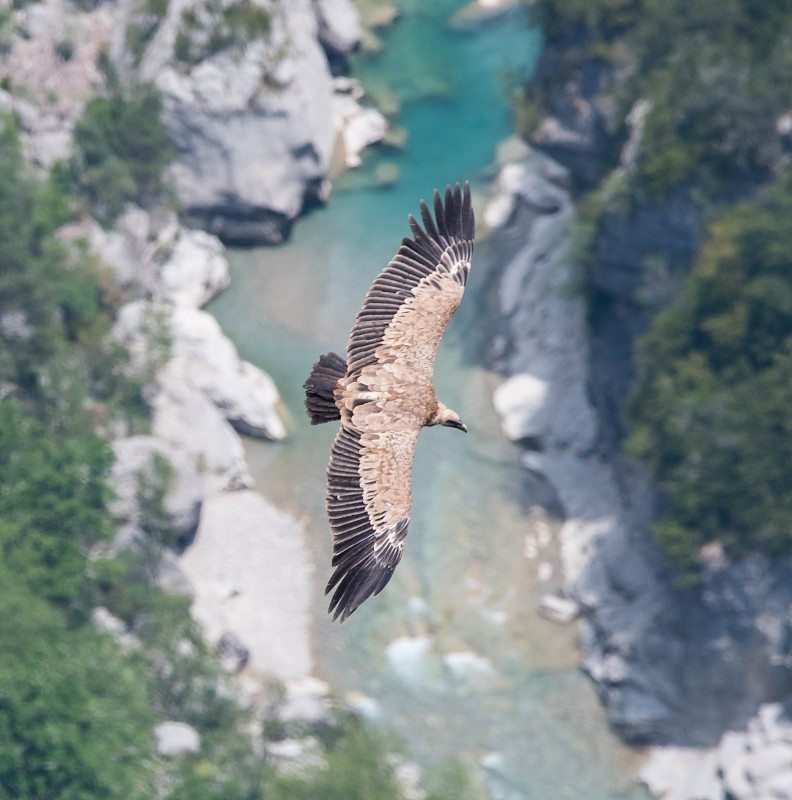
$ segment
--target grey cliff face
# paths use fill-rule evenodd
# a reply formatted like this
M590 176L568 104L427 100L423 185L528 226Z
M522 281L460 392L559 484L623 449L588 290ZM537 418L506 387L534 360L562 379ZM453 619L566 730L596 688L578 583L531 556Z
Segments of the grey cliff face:
M489 343L488 360L508 378L493 395L506 435L525 446L524 466L548 480L565 515L559 538L566 579L563 594L579 608L585 669L597 686L613 726L627 742L714 747L725 730L742 728L763 703L782 701L792 686L789 644L792 639L792 583L789 565L773 565L758 556L733 565L714 557L697 588L680 590L656 551L650 529L659 509L659 498L641 470L618 455L620 409L632 375L631 350L634 337L642 327L641 292L649 291L644 257L659 250L669 261L691 259L699 229L697 218L684 198L642 208L629 218L607 219L594 258L593 272L600 292L610 297L605 321L587 319L582 299L569 290L574 276L569 241L574 212L563 171L536 153L500 171L500 194L487 211L497 227L488 243L481 269L490 269L490 310L499 320L499 332ZM667 274L650 287L661 296L675 277Z
M173 2L141 60L138 78L155 82L163 97L163 120L170 131L179 156L170 173L180 200L202 227L228 241L243 243L276 243L283 240L291 222L307 203L324 199L329 189L326 178L335 140L332 75L322 41L338 52L355 48L362 34L354 7L346 0L315 2L307 0L260 5L262 33L213 53L204 39L212 26L223 26L223 19L203 19L190 2Z

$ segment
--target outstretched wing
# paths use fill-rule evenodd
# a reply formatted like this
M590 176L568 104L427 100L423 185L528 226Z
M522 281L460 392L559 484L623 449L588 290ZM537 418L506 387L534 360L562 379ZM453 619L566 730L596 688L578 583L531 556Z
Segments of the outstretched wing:
M333 444L328 472L327 510L333 532L333 565L336 569L328 582L326 593L335 588L329 609L334 620L340 617L342 622L368 597L381 591L390 579L401 557L411 513L411 469L414 451L420 429L366 432L342 425Z
M368 597L383 590L400 560L411 514L411 475L414 450L420 431L436 405L431 379L438 343L463 294L473 252L474 222L469 185L464 187L446 188L444 201L434 192L434 220L428 206L421 200L422 229L411 215L409 221L414 239L404 239L396 256L373 283L350 335L344 388L340 390L342 426L333 445L328 473L327 509L333 532L333 573L325 592L334 591L329 608L335 619L345 620Z
M436 190L434 194L435 220L424 200L420 205L423 230L411 215L409 221L414 239L405 238L396 256L375 280L356 319L347 348L347 377L356 378L366 368L399 358L405 368L412 370L415 381L431 381L434 359L439 341L449 320L461 301L472 258L475 225L469 185L466 181L463 191L458 183L454 188L446 187L444 203Z

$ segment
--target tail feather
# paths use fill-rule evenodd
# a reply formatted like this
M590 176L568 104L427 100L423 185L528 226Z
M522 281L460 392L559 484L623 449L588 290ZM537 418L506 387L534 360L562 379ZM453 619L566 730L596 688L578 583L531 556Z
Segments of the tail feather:
M305 404L312 425L340 419L340 412L336 406L333 394L339 379L346 375L347 363L333 351L320 357L319 361L314 364L311 374L303 386L306 392Z

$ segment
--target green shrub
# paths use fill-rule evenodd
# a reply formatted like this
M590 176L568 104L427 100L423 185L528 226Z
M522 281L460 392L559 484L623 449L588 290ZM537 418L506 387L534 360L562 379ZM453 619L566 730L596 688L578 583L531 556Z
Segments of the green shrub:
M0 487L0 551L3 563L14 575L17 582L29 586L33 592L54 602L67 605L79 595L85 575L85 553L92 544L108 536L110 532L110 517L105 507L110 495L105 481L112 461L111 450L105 441L93 434L63 436L23 414L17 402L7 399L0 402Z
M583 58L597 58L614 63L620 74L618 84L608 89L623 118L638 98L650 100L653 107L647 116L637 167L637 181L652 197L663 198L674 186L697 185L709 196L716 196L736 181L770 176L783 155L775 125L777 115L792 106L792 86L788 79L792 65L792 55L788 43L792 35L792 1L784 0L759 5L743 0L688 2L681 0L537 0L531 7L549 39L567 39L560 70L575 71Z
M147 679L141 664L120 654L112 639L95 631L91 625L69 630L60 614L17 582L17 575L4 567L0 571L0 639L3 643L3 656L0 660L0 800L86 800L90 798L117 798L121 800L146 800L154 795L152 760L154 719L147 700Z
M240 49L256 38L267 37L271 29L272 12L249 0L244 0L225 6L214 0L210 0L198 9L189 8L182 12L181 28L177 34L174 51L178 61L189 66L193 66L203 60L220 52L232 49Z
M710 236L697 259L681 299L656 316L638 351L638 375L628 407L631 435L627 443L630 452L644 462L669 499L670 509L656 529L662 551L684 571L695 573L697 554L703 544L717 540L733 558L758 548L772 555L792 555L792 364L792 257L788 248L792 237L792 175L789 170L753 201L739 204L723 213L710 227Z
M174 154L168 133L160 120L161 102L158 94L151 88L138 90L126 97L119 92L108 98L93 98L87 105L75 129L75 145L77 152L73 165L79 191L86 199L93 214L102 222L109 223L120 213L126 202L133 201L145 207L162 197L164 190L162 173Z
M313 800L318 797L328 800L401 800L402 794L387 756L394 743L376 731L356 720L350 720L326 750L324 765L308 770L300 776L284 777L277 780L268 796L275 800Z

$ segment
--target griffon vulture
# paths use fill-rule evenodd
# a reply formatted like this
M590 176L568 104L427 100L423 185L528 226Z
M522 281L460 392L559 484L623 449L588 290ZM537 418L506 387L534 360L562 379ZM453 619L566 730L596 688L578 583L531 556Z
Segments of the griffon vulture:
M411 516L411 471L415 445L421 428L438 424L467 431L458 414L436 399L433 384L434 361L441 337L462 297L471 262L475 225L468 182L463 189L446 187L444 201L434 192L434 218L423 199L420 205L423 230L410 214L408 220L414 238L404 238L396 256L375 280L351 331L346 360L332 352L320 357L305 384L307 411L313 425L338 419L342 423L333 445L327 475L326 506L333 534L333 572L324 593L335 589L329 608L335 619L345 620L362 602L385 587L401 558Z

